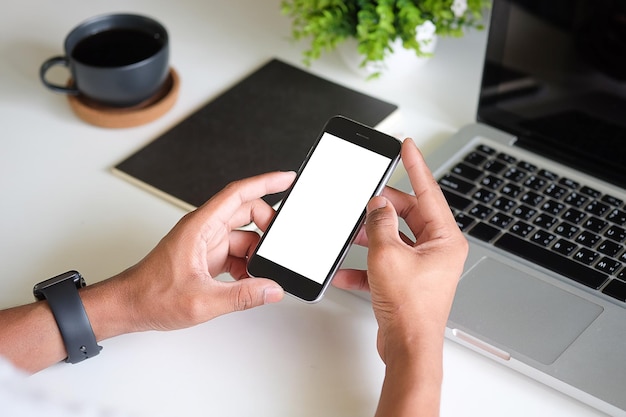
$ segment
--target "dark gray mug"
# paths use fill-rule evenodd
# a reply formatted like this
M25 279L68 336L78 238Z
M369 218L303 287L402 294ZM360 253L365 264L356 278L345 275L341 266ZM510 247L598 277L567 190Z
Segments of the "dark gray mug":
M44 85L54 91L74 95L81 95L101 104L116 107L130 107L138 104L154 95L164 83L169 72L169 44L167 31L161 24L150 18L144 16L131 14L110 14L91 18L80 24L67 35L64 43L65 55L51 58L44 62L40 69L40 77ZM61 65L69 68L73 83L67 86L54 85L46 79L46 71L56 65Z

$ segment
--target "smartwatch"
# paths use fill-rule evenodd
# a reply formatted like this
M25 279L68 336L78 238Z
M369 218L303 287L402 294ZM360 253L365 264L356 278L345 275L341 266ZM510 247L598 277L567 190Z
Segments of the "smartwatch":
M86 286L84 279L78 271L70 271L36 284L33 289L34 296L38 301L47 300L59 329L68 355L65 361L69 363L77 363L99 354L102 348L97 343L94 333L80 297L77 290Z

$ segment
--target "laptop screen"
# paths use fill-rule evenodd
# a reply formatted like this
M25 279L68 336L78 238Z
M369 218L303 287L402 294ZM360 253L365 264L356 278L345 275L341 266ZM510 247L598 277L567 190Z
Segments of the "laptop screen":
M517 144L613 183L626 189L626 2L618 0L494 0L478 112L478 120L518 136Z

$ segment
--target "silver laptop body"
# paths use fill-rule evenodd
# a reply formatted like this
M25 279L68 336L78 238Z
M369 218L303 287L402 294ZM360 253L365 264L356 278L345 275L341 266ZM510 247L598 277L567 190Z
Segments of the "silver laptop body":
M463 277L459 284L448 324L447 337L580 400L611 415L626 416L626 308L623 302L528 260L467 234L471 246ZM535 165L548 167L559 176L575 180L582 184L589 184L609 195L619 196L626 201L624 190L555 162L515 147L516 138L479 123L463 129L429 157L428 162L436 178L440 178L457 164L459 160L478 145L485 145ZM407 184L398 184L399 188L410 189ZM504 233L510 233L510 227Z

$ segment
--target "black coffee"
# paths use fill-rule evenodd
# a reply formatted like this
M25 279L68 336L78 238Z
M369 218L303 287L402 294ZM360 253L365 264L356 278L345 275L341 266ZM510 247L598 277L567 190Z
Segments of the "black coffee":
M88 65L102 67L118 67L133 64L141 61L157 53L163 45L163 41L158 34L150 34L141 30L127 29L114 29L100 32L85 38L77 43L72 52L72 56L75 60Z

